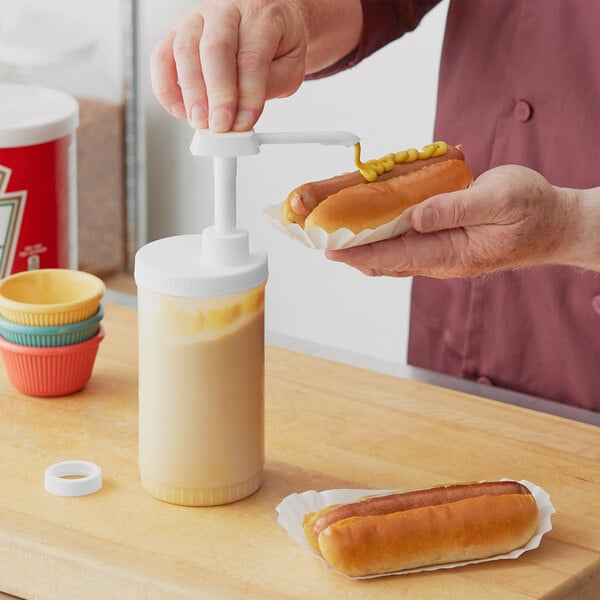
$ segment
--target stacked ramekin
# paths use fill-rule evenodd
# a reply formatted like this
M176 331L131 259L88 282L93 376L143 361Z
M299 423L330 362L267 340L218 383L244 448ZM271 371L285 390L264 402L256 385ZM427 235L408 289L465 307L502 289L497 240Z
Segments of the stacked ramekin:
M104 315L104 308L101 302L105 289L104 283L94 275L80 271L68 269L43 269L17 273L0 280L0 350L8 377L13 386L28 395L50 397L66 395L78 391L86 385L91 376L99 345L105 334L101 321Z

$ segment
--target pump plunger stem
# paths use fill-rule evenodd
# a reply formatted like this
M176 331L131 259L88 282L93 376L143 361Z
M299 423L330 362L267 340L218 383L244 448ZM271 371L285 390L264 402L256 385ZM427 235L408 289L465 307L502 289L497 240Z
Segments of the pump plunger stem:
M350 132L340 131L290 132L257 133L253 131L243 132L215 133L208 130L196 130L190 148L192 155L213 157L214 191L214 237L233 236L237 233L236 212L236 191L237 157L258 154L261 144L320 143L326 145L337 145L350 146L359 141L359 137Z
M236 217L236 186L237 164L237 157L225 156L214 156L213 160L214 182L214 230L216 235L219 236L235 234L237 230Z

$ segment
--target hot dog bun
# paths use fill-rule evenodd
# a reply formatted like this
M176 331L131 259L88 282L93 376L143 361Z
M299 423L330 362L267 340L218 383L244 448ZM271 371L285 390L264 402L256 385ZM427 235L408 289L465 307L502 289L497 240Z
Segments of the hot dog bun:
M467 188L473 180L473 175L466 162L454 159L425 166L415 171L380 182L361 184L344 189L328 197L315 208L305 219L305 228L321 227L329 233L345 227L356 233L368 229L373 229L396 218L406 209L434 195Z
M465 484L420 490L365 499L359 502L331 507L305 517L304 528L307 539L334 569L351 576L362 576L387 573L426 566L486 558L506 553L523 546L533 535L537 526L537 505L529 490L517 482L485 482L478 484ZM326 526L320 531L316 521L327 516L328 511L337 511L342 518L333 522L323 519Z

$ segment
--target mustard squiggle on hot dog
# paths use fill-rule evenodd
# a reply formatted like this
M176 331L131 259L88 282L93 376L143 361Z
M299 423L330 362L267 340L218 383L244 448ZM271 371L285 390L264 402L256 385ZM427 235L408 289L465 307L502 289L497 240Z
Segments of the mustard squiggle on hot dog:
M419 159L425 159L445 155L448 149L448 143L441 141L437 141L423 147L420 151L414 148L410 148L396 153L390 153L378 159L371 159L363 163L360 158L361 150L360 141L354 145L354 150L355 164L363 177L368 182L372 182L376 180L378 176L393 169L395 164L408 163L413 162Z

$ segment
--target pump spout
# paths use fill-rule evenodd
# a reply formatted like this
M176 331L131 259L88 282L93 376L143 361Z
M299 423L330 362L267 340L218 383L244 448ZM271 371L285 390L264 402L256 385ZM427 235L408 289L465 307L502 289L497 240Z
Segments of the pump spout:
M294 144L317 143L323 145L351 146L360 141L359 137L353 133L344 131L314 131L310 132L287 132L257 133L256 135L259 145L270 144Z

